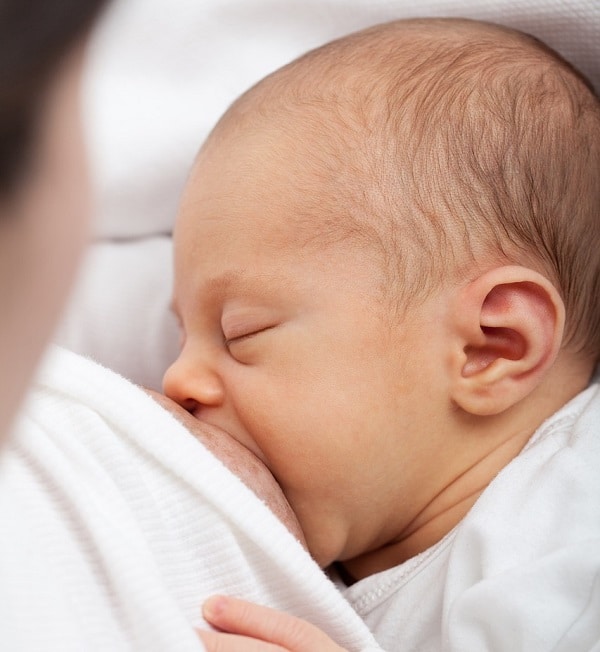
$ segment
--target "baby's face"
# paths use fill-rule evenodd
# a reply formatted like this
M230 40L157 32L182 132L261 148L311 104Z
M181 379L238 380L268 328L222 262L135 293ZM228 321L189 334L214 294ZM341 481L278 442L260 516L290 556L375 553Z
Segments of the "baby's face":
M307 211L319 203L300 191L305 170L301 143L287 141L281 134L252 132L208 146L200 156L185 191L175 233L175 271L174 308L181 325L181 354L164 377L165 393L203 421L224 429L261 459L275 476L298 518L314 558L324 566L337 559L349 559L392 540L414 517L409 508L423 472L427 474L430 455L422 427L433 419L426 408L431 379L438 367L422 351L431 324L437 319L430 304L424 304L393 327L381 294L382 273L373 253L347 240L324 243L306 237Z

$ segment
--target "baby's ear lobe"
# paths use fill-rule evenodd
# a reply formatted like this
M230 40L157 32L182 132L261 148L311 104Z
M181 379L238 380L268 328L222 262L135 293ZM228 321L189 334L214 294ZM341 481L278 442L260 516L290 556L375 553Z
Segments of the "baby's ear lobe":
M527 396L541 381L560 350L564 327L564 304L555 287L542 275L527 268L512 266L494 268L463 288L453 308L453 323L456 336L453 360L452 398L455 404L467 412L479 416L499 414Z

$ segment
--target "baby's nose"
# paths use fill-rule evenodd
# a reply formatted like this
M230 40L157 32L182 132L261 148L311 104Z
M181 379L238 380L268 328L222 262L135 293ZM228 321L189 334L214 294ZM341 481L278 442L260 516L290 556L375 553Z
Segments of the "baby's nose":
M224 397L224 387L221 379L215 370L210 365L198 360L191 360L182 355L168 368L163 378L163 390L165 394L189 412L193 412L203 406L217 406L222 404Z

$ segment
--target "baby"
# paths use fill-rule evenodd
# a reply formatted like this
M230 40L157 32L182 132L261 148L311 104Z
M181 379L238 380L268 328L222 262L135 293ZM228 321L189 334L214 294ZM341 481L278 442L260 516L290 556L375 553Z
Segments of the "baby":
M176 228L174 310L182 325L182 353L163 378L165 393L199 419L227 430L271 469L298 519L311 554L322 567L332 566L342 589L386 650L579 650L600 640L600 388L589 382L600 353L600 101L584 78L550 49L529 36L498 26L463 20L405 20L368 29L315 50L263 80L232 105L201 149L182 201ZM230 600L207 607L207 618L222 629L298 649L329 650L311 629L300 646L280 635L288 618Z

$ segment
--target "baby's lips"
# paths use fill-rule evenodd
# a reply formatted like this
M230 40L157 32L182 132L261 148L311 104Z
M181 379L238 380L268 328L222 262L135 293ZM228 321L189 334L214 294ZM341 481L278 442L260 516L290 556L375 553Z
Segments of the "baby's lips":
M239 447L247 451L231 434L222 428L197 417L168 397L156 391L144 388L145 392L165 409L173 414L191 433L199 439L214 453L219 457L218 451L222 448L226 449L230 447L237 449Z

